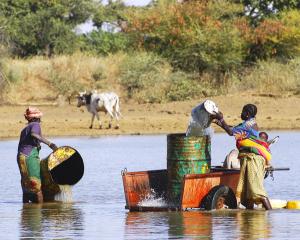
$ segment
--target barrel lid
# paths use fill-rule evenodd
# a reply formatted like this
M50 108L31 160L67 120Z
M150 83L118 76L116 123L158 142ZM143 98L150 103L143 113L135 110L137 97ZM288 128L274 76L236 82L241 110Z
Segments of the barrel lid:
M61 163L68 159L74 154L76 153L76 150L74 148L67 146L63 146L58 148L55 151L49 155L48 160L48 168L50 171L60 164Z
M214 102L210 100L206 100L204 103L204 107L207 112L211 114L216 114L214 113L219 111L218 108Z

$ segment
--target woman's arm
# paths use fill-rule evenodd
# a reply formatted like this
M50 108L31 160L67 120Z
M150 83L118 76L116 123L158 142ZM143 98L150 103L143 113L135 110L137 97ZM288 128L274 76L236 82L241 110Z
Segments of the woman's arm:
M215 123L222 128L228 133L228 135L232 136L233 134L232 127L227 124L224 119L223 116L222 112L217 112L219 113L215 113L215 119L217 119L217 121Z
M31 132L31 136L35 138L41 142L42 142L47 145L53 150L56 150L57 148L57 146L53 143L52 143L48 140L40 135L36 133Z
M220 120L219 119L220 124L219 126L225 130L228 134L228 135L233 136L233 134L232 127L227 124L223 118Z

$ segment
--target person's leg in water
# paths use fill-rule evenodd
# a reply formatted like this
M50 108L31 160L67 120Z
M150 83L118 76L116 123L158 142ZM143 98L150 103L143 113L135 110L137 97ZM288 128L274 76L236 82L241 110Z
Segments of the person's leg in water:
M268 198L266 197L264 198L262 198L261 201L262 204L266 210L271 210L272 208L271 204Z
M252 200L248 199L247 201L246 208L247 209L253 210L254 208L254 202Z
M36 194L37 198L35 199L37 199L37 203L43 203L43 196L42 191L40 191Z
M41 191L40 191L36 193L23 193L23 203L43 203L43 195Z
M28 193L23 193L23 203L29 203L30 201L30 195L29 197Z

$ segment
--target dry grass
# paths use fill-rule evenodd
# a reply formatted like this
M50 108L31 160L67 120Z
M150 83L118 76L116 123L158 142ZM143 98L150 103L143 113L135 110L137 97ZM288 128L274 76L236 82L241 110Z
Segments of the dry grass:
M245 89L251 89L256 90L261 93L265 93L267 92L276 94L280 94L284 92L296 91L300 86L300 57L299 59L295 59L287 63L281 63L274 61L263 62L259 62L257 66L247 75L242 79L241 85Z
M126 87L121 85L122 72L120 71L131 57L133 64L129 65L128 71L135 72L135 76L145 76L142 78L138 77L137 80L150 78L148 71L144 73L137 68L139 64L139 58L134 55L132 57L124 53L120 53L103 57L98 57L79 53L68 56L57 56L50 59L41 57L35 57L28 59L2 59L0 63L0 67L5 76L8 83L2 91L2 98L6 102L13 104L22 104L37 103L41 104L50 103L55 103L60 94L68 98L72 93L83 90L97 89L101 91L115 91L125 100L127 96ZM272 93L277 95L281 95L287 92L300 93L300 58L286 63L281 63L273 61L263 62L259 62L256 67L249 69L245 69L240 77L232 73L227 75L226 80L222 86L216 84L214 76L209 74L202 75L196 82L179 75L179 79L174 82L182 85L167 84L171 79L164 79L162 73L166 70L173 74L172 70L160 66L161 70L159 75L154 77L160 81L149 82L146 89L137 93L133 101L146 102L147 98L160 99L168 98L166 96L160 96L162 87L168 85L170 89L167 88L164 94L172 94L177 97L172 100L182 100L207 96L214 96L243 91L250 89L258 93ZM196 89L196 94L186 94L189 89Z
M73 93L71 92L87 89L116 90L115 86L118 78L118 65L122 59L122 54L115 55L104 58L96 57L78 53L71 56L59 56L49 59L40 57L36 57L28 59L7 59L3 60L1 65L9 84L7 84L2 94L5 101L14 104L30 102L36 102L43 103L56 100L59 94L67 96ZM102 77L101 79L94 79L100 73Z

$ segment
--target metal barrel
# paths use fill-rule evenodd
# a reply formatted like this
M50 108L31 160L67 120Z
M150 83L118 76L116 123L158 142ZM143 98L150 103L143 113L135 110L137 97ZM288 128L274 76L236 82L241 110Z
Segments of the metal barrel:
M41 160L40 164L41 172L42 190L45 201L49 201L54 200L54 195L60 192L59 185L74 185L82 178L84 171L84 167L83 160L77 150L71 147L67 146L63 146L58 148L45 159Z
M211 141L209 136L188 136L188 137L184 134L168 134L167 137L167 161L168 183L168 196L169 202L176 205L180 203L180 199L182 188L182 184L184 175L189 174L202 174L210 172L211 162Z

